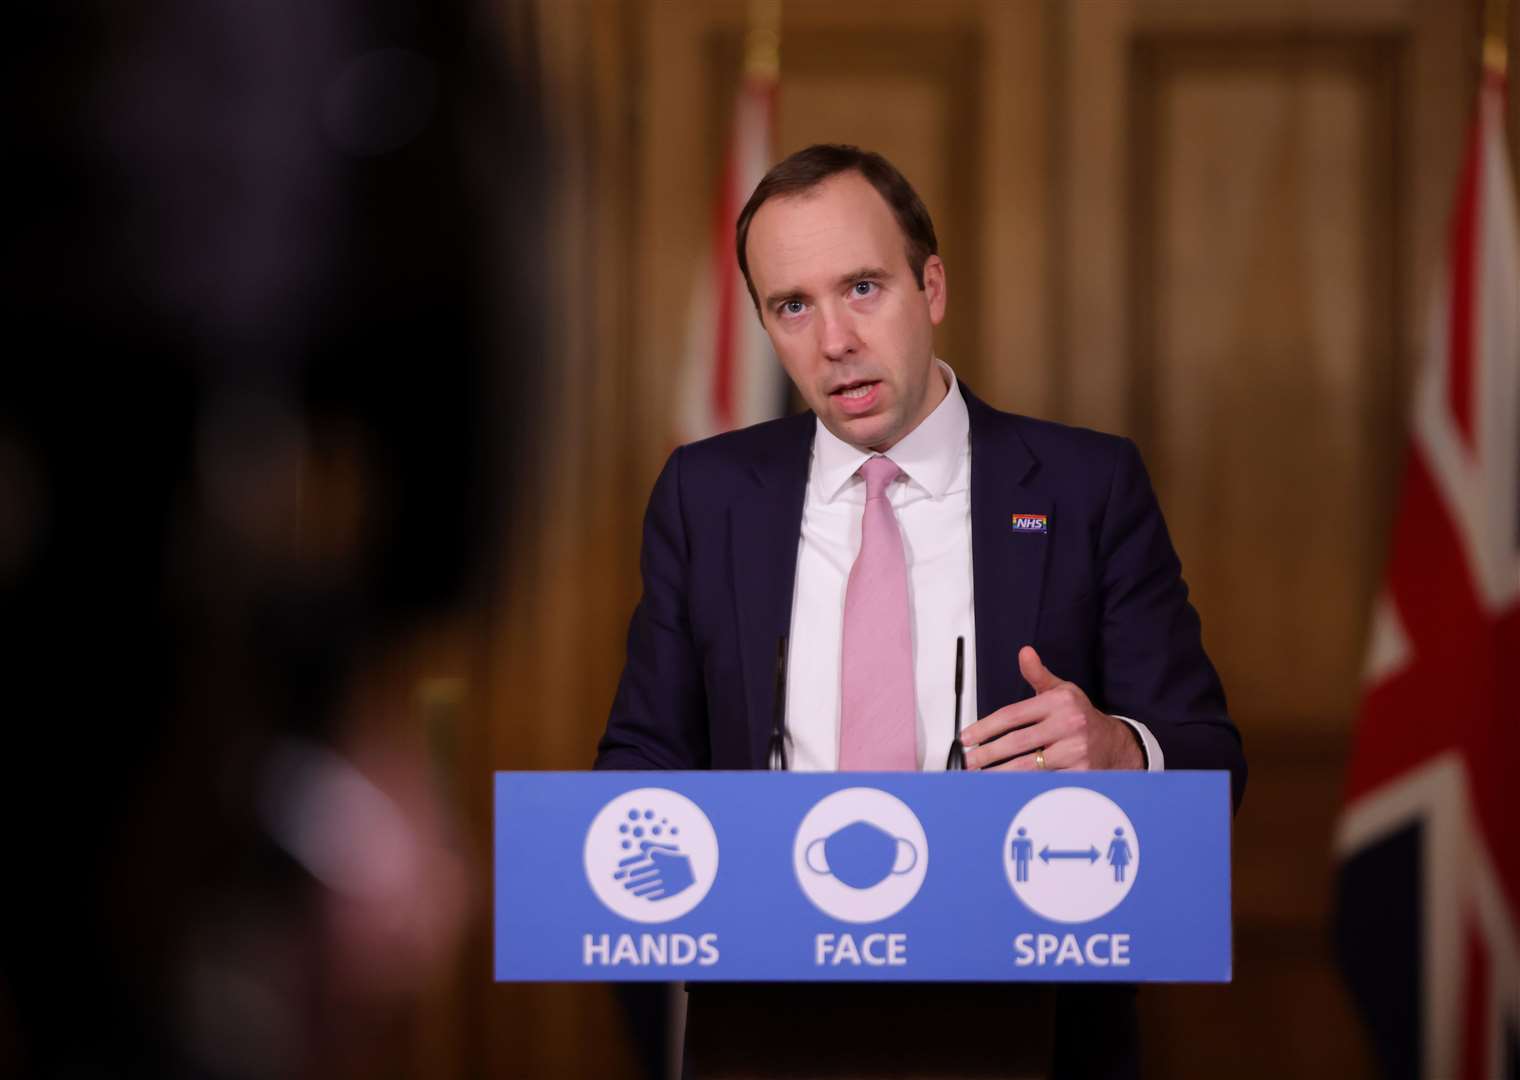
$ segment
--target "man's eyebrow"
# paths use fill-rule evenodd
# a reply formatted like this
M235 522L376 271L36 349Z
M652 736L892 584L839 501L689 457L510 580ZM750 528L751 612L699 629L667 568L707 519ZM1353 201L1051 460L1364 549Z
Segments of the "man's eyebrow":
M800 290L794 290L780 291L769 294L765 297L763 305L767 310L772 309L785 302L795 299L806 299L806 295Z
M870 279L883 279L891 276L886 268L878 266L865 266L852 271L839 277L836 282L836 286L841 287L847 286L861 280Z

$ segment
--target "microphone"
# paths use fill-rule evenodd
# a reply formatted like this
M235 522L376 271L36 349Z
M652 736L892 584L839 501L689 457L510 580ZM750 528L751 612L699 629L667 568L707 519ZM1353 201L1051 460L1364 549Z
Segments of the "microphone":
M787 739L785 713L787 648L788 638L784 634L779 636L775 672L773 707L773 721L768 753L768 768L772 771L787 771L789 767L786 745Z
M965 771L964 752L960 741L964 664L964 636L957 636L956 643L954 689L954 699L953 736L946 764L946 771Z

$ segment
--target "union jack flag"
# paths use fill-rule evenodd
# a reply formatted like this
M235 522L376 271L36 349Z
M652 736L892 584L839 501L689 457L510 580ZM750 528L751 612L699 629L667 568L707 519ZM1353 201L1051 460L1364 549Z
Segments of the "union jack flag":
M1505 85L1501 67L1485 71L1468 139L1448 245L1446 274L1438 294L1415 393L1409 446L1385 583L1374 612L1366 683L1336 845L1340 866L1336 938L1347 980L1367 1023L1386 1075L1435 1078L1520 1077L1520 647L1520 231L1504 131Z

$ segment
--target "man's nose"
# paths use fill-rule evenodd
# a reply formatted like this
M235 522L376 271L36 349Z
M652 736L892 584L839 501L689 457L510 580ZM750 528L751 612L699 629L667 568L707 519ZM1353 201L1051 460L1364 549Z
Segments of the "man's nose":
M858 350L859 342L852 315L847 309L825 306L819 309L818 329L820 351L829 361L840 361L848 358Z

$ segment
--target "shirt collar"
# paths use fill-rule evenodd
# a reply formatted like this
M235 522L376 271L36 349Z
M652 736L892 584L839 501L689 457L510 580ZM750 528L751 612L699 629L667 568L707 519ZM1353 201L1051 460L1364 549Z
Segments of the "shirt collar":
M937 499L949 493L962 472L969 445L969 415L954 372L944 361L935 360L948 385L946 396L921 423L885 454L903 470L909 480ZM831 432L819 420L815 422L812 480L816 495L827 502L836 497L872 453L846 443Z

